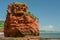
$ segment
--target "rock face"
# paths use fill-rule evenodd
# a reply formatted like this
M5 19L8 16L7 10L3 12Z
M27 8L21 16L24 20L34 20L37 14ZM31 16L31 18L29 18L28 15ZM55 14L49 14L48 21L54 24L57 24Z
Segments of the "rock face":
M33 15L29 15L28 8L26 4L24 3L12 2L14 3L9 4L8 6L7 15L4 25L4 36L7 37L23 37L28 35L29 36L39 36L38 22L38 19L37 18L32 16Z

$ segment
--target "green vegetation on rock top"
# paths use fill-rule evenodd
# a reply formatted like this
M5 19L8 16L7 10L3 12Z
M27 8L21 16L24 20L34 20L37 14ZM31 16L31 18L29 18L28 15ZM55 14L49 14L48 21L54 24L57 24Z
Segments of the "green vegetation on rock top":
M38 17L37 17L33 14L30 12L26 13L36 19L38 19Z
M19 4L23 4L25 2L16 2L15 3ZM14 2L13 2L13 3L14 3Z

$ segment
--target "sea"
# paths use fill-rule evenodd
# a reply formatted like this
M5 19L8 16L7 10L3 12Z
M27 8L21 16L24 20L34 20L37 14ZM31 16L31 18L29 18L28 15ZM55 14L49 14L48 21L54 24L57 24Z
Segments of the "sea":
M40 37L45 38L60 38L60 33L40 33Z
M40 33L40 37L44 39L51 40L60 40L60 33Z

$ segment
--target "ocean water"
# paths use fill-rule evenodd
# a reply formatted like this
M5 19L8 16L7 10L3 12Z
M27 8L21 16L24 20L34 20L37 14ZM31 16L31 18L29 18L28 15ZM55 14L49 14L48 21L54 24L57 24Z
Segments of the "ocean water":
M40 33L40 38L41 36L42 40L44 39L45 40L45 39L50 40L60 40L60 33Z
M40 37L43 38L60 38L60 33L40 33Z

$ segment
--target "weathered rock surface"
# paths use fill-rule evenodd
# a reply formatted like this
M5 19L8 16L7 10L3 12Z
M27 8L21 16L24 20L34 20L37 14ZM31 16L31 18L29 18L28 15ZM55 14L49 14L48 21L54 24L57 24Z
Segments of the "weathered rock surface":
M12 2L14 3L9 4L8 6L7 15L4 25L4 36L7 37L23 37L29 35L35 36L39 36L39 32L38 25L39 27L38 23L38 19L30 15L29 14L27 5L24 3Z

